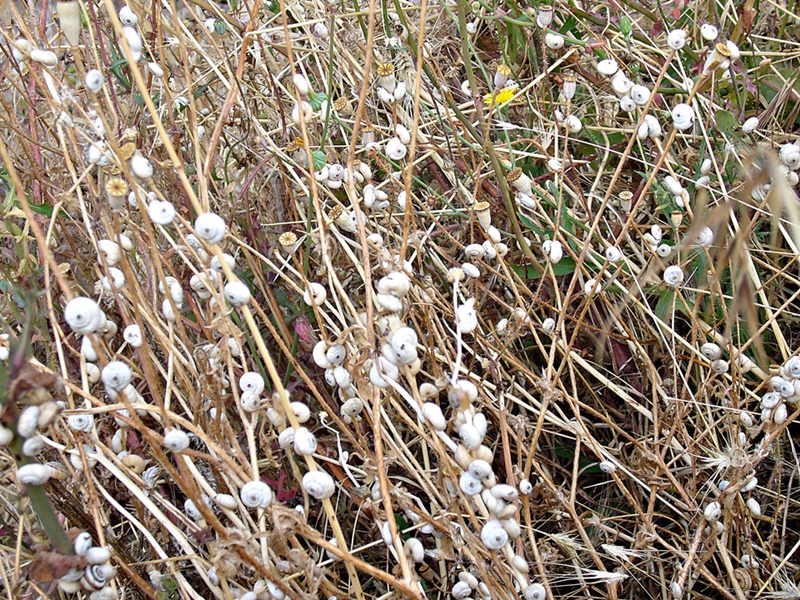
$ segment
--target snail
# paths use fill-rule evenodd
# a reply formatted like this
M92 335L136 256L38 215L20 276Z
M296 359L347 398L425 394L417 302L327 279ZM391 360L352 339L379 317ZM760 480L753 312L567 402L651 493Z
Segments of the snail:
M39 419L41 411L40 407L36 405L32 405L24 408L17 418L16 429L18 435L22 438L28 438L33 436L36 432L38 428Z
M35 463L31 463L19 467L18 474L18 478L21 483L26 486L40 486L45 484L50 478L52 474L51 468L45 465Z
M496 519L490 519L483 525L481 532L481 539L485 546L490 550L500 550L509 542L509 534L503 527L501 522Z
M199 215L196 219L194 225L195 231L197 236L210 244L220 243L225 236L227 229L225 222L220 216L214 213L209 212Z
M386 377L394 381L396 381L399 376L399 372L398 368L384 357L382 356L372 363L369 373L369 378L371 383L377 387L382 388L391 387L384 377Z
M710 522L714 522L719 521L722 515L722 508L719 502L714 501L707 505L704 511L704 515L706 519Z
M425 402L423 405L421 410L424 417L436 431L443 431L446 429L447 423L445 418L439 406L431 402Z
M602 472L609 474L612 474L616 472L616 465L612 461L606 460L602 460L598 465Z
M719 345L712 342L707 342L702 344L700 348L700 352L709 360L715 360L721 358L722 354L722 350Z
M141 328L138 324L132 324L123 329L123 338L128 344L134 348L138 348L142 346L143 342L143 338Z
M102 73L96 69L91 69L86 74L84 81L86 88L95 93L99 92L103 87L104 81ZM59 5L64 3L58 2Z
M239 387L242 392L251 392L259 395L264 391L265 387L264 379L259 373L252 371L243 374L239 379Z
M552 50L557 50L563 47L565 43L565 38L561 35L556 33L552 33L548 32L545 36L545 43L548 48Z
M325 288L322 284L315 282L310 282L306 291L305 291L303 296L304 302L310 306L321 306L325 301L327 297L327 292Z
M295 452L302 456L310 456L317 450L317 440L313 433L305 427L299 427L294 433L294 441L293 443Z
M393 137L386 143L385 152L388 159L395 161L402 160L407 155L407 147L403 143L399 137Z
M643 106L647 103L650 98L651 93L649 89L643 85L637 84L633 85L629 93L630 96L637 105Z
M533 583L524 591L525 600L546 600L546 591L543 585L538 583Z
M240 497L243 504L249 508L266 508L272 503L273 497L273 493L270 487L265 483L259 480L247 482L240 491Z
M483 440L483 437L474 425L466 423L460 427L459 432L458 432L463 444L470 450L475 450L480 446Z
M125 284L126 280L123 271L114 267L109 267L108 272L108 276L104 276L101 281L102 288L109 292L115 289L121 289ZM107 324L114 324L110 321L109 320Z
M516 500L519 496L518 490L513 486L506 484L496 484L490 490L492 495L497 498L510 502Z
M559 241L551 240L546 240L542 245L542 250L544 255L551 263L556 264L563 258L563 245Z
M138 22L138 18L136 14L131 10L129 6L125 5L119 10L118 15L119 19L123 26L130 27L134 27Z
M682 131L690 129L693 125L695 117L694 110L691 105L684 103L677 104L672 110L671 114L673 121L673 125L677 130Z
M709 41L713 41L717 39L718 35L718 31L717 27L712 24L708 23L701 24L700 31L701 35L705 40Z
M58 63L58 57L54 52L46 50L36 49L30 50L30 60L39 64L49 69L52 69L56 67Z
M376 288L380 294L389 294L401 298L407 294L410 288L410 280L407 274L401 271L393 271L380 279Z
M242 306L248 304L251 299L251 294L249 289L246 284L240 281L232 281L225 284L223 291L226 298L233 306Z
M152 164L140 151L136 151L130 161L130 167L133 174L141 180L146 181L151 180L153 173L153 168Z
M225 509L234 510L237 508L238 504L236 500L232 495L220 493L215 495L214 502L220 507Z
M633 84L622 71L618 71L613 77L611 81L611 85L614 92L618 97L621 97L627 95L633 85Z
M679 287L684 281L684 273L681 267L677 265L671 265L664 270L663 278L666 284L672 287Z
M714 234L710 227L706 227L708 226L702 228L692 241L695 246L702 247L706 247L710 246L713 242L714 238Z
M711 364L711 370L718 374L723 374L728 372L729 368L729 364L726 360L720 359L716 359Z
M461 581L457 581L451 589L451 596L456 600L464 600L470 597L472 593L472 589L467 582Z
M329 346L325 352L325 356L330 365L334 366L341 365L344 361L346 357L346 350L344 346L340 344L336 344Z
M331 497L335 491L335 484L333 479L327 472L317 470L308 472L303 476L302 487L306 493L318 500L326 499Z
M481 493L483 489L483 485L480 480L476 478L469 472L463 472L459 479L459 487L466 496L470 497L475 496Z
M158 225L166 226L172 223L176 216L176 210L173 204L167 201L160 201L156 200L151 202L148 206L148 215L152 222Z
M114 391L122 391L130 384L132 377L132 373L130 367L122 361L111 361L101 370L101 379L106 387Z
M180 429L174 428L166 431L164 435L164 446L169 450L176 453L181 452L189 447L190 441L188 434Z
M779 154L779 158L782 163L791 169L797 169L800 165L800 147L796 144L784 144L780 149Z
M92 333L99 329L104 319L103 314L98 304L89 298L80 296L71 300L66 306L64 310L64 316L67 323L74 332L83 334Z
M87 432L87 433L91 431L94 425L94 416L91 414L75 414L69 416L67 420L68 426L74 431Z
M633 112L636 108L636 103L630 96L626 94L619 99L619 107L621 111L628 112Z
M622 257L622 253L619 247L615 246L609 246L605 251L605 256L608 261L612 263L618 262Z
M759 118L754 116L749 118L743 123L741 128L743 133L750 133L754 132L757 128L759 123Z
M619 69L618 63L613 59L603 59L598 62L596 66L596 70L602 75L610 77L617 73Z
M101 565L110 561L111 553L108 547L100 546L89 547L84 556L89 565Z

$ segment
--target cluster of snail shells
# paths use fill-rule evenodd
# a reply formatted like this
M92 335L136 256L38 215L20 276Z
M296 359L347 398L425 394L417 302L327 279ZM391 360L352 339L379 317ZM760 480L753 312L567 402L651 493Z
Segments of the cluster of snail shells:
M796 407L800 400L800 356L793 356L782 366L778 375L771 378L770 383L771 390L763 395L760 404L762 422L770 422L780 426L787 421L789 409L786 404Z
M82 336L81 341L81 352L87 362L86 371L87 377L90 383L96 383L100 377L99 368L94 364L98 359L96 346L98 340L93 336L101 335L111 339L117 332L117 325L107 317L96 301L87 297L79 296L68 302L64 310L64 316L67 323L75 334Z
M115 577L116 569L110 564L111 554L107 547L93 546L91 535L85 531L71 531L70 535L72 539L73 549L76 555L83 558L86 564L84 568L72 568L58 580L59 589L66 593L77 593L83 591L90 594L90 600L116 600L118 596L117 592L109 585Z
M354 379L349 367L346 363L347 351L344 345L336 343L330 344L322 339L314 347L312 353L313 360L318 367L325 369L325 379L327 384L336 389L341 403L340 411L344 421L349 423L358 418L364 406L363 402L357 392ZM293 411L297 414L296 408L292 402Z

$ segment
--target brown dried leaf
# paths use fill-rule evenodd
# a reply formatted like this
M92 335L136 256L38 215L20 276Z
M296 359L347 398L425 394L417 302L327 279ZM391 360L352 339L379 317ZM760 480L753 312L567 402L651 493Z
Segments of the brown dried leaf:
M28 577L37 582L45 582L57 580L68 573L72 569L82 569L86 566L86 562L85 558L75 555L70 556L50 551L41 550L37 552L28 567Z

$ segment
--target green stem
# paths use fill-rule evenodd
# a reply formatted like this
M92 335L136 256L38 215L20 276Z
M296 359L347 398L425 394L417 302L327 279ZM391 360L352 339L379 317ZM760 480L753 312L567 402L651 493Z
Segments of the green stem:
M44 489L42 486L26 486L26 491L31 503L32 508L37 515L42 526L50 542L59 553L66 555L73 555L73 550L72 545L66 533L61 525Z

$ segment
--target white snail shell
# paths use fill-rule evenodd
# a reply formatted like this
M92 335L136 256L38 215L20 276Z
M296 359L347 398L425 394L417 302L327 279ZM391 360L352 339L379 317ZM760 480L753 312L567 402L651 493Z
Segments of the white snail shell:
M627 95L633 85L633 84L622 71L618 71L613 77L611 81L611 85L614 92L620 97Z
M720 502L713 501L707 505L704 511L704 515L706 519L711 522L716 522L721 518L722 514L722 508Z
M722 354L722 350L719 345L712 342L707 342L702 344L700 348L701 353L709 360L715 360L721 358Z
M402 364L412 364L417 358L417 349L418 338L416 332L409 327L401 327L392 334L391 341L391 347L398 362Z
M490 550L500 550L509 542L509 534L503 527L501 522L496 519L489 519L484 525L481 531L481 539L485 546Z
M23 438L28 438L33 436L38 428L38 424L41 410L39 406L35 405L25 407L18 416L16 426L17 434Z
M404 544L404 549L407 555L416 563L420 563L424 561L425 555L424 547L421 541L417 538L409 538Z
M41 64L49 69L55 68L58 63L58 57L54 52L46 50L36 49L30 50L30 59L34 62Z
M705 40L709 41L713 41L717 39L718 35L718 31L717 27L712 24L708 23L701 24L700 31L701 35Z
M68 425L73 431L90 432L94 425L94 416L91 414L75 414L69 416L67 420Z
M754 116L747 119L742 125L742 131L745 133L751 133L757 129L759 122L759 118Z
M667 39L667 43L669 47L676 50L680 50L684 46L686 42L686 32L682 29L676 29L669 32Z
M548 317L542 323L542 329L545 333L551 334L555 331L556 323L554 318Z
M481 459L475 459L470 462L467 470L473 477L481 481L488 479L494 475L493 470L489 462Z
M123 26L134 27L138 22L138 18L136 14L131 10L129 6L126 5L119 9L118 16Z
M371 383L375 386L381 388L386 388L390 387L390 383L385 380L384 376L394 381L396 381L399 376L399 371L397 366L388 361L385 357L381 356L377 360L373 362L369 372L369 378ZM378 366L380 366L380 371L378 370Z
M608 474L613 474L616 470L616 466L613 462L608 460L604 460L599 463L599 468L604 472Z
M240 398L240 406L245 412L252 413L256 412L260 409L262 400L260 396L252 392L243 392Z
M143 343L143 338L141 328L138 324L132 324L123 329L123 338L128 344L134 348L139 348Z
M273 493L270 487L265 483L259 480L247 482L240 491L240 497L243 504L249 508L266 508L272 503L273 497Z
M91 565L100 565L109 562L111 555L111 551L106 547L98 546L88 548L85 556L87 563Z
M601 74L609 77L614 75L619 69L618 63L613 59L603 59L597 63L596 70Z
M102 88L104 83L103 75L98 69L92 69L87 72L84 81L86 88L95 93L99 92Z
M472 589L467 582L461 581L455 583L451 589L451 596L456 600L464 600L470 597L472 592Z
M779 151L779 158L782 163L791 169L797 169L800 165L800 147L796 144L784 144Z
M784 370L788 376L794 379L800 379L800 356L794 356L787 361L784 366Z
M777 392L773 391L774 392L769 392L763 395L760 404L760 408L765 409L773 409L781 402L782 398L781 394Z
M310 306L321 306L325 301L327 297L327 292L325 288L322 284L315 282L310 282L308 288L304 293L303 298L306 304Z
M649 114L645 115L644 122L647 126L648 132L648 136L653 138L661 136L662 130L657 118L654 116Z
M391 312L401 312L403 309L403 303L401 299L394 295L390 294L382 294L378 293L375 297L377 303L382 309Z
M761 507L757 500L754 498L749 498L746 503L747 508L752 516L757 517L762 514Z
M491 494L495 497L510 502L516 500L519 496L518 490L513 486L506 484L496 484L491 489Z
M303 489L311 496L318 500L330 498L335 493L335 484L333 478L326 472L317 470L308 472L303 476L302 485Z
M684 281L684 275L683 271L681 267L677 265L672 265L666 268L663 275L664 282L668 285L672 287L677 287L681 285Z
M83 334L92 333L98 330L101 326L104 319L103 314L98 304L93 300L89 298L80 296L71 300L66 306L64 310L64 316L67 323L74 332Z
M538 583L532 583L525 591L525 600L546 600L546 591L543 585Z
M210 244L215 244L221 242L225 236L227 229L225 222L218 214L208 212L200 215L195 219L194 228L197 236Z
M84 336L81 342L81 353L85 358L88 363L92 363L98 361L98 356L95 347L94 343L93 336L89 334Z
M334 382L338 386L343 389L348 389L352 388L352 378L349 371L345 368L341 366L335 366L332 371Z
M711 362L711 368L715 373L722 374L727 373L729 369L729 363L725 360L719 359Z
M295 415L299 423L306 423L310 418L311 412L308 406L302 402L296 401L290 403L290 407L292 411Z
M48 466L37 463L32 463L21 466L18 470L18 479L23 485L30 486L40 486L45 484L50 478L52 474L52 469Z
M474 425L464 423L459 430L459 436L466 447L470 450L475 450L480 446L483 440L483 437Z
M671 194L676 195L680 195L683 191L683 186L675 178L669 175L664 178L664 184L667 189Z
M619 107L621 111L627 112L631 112L635 110L636 106L636 102L628 95L623 95L619 100Z
M738 367L741 373L745 374L753 370L756 365L754 361L744 354L739 354L734 360L734 362Z
M545 43L548 48L552 50L556 50L561 48L564 46L565 40L563 36L559 34L553 33L548 32L545 36Z
M632 86L631 90L629 92L630 97L633 99L636 104L640 106L644 106L648 101L651 94L650 89L643 85L636 84Z
M556 264L563 258L563 246L560 241L546 240L542 245L542 250L545 256L551 263Z
M525 495L529 495L532 491L533 487L531 483L528 479L522 479L519 484L519 492Z
M713 232L711 228L706 226L702 228L692 242L697 246L702 247L706 247L710 246L713 242L714 236Z
M248 304L251 299L251 294L249 289L246 284L240 281L231 281L224 285L224 294L227 300L234 306L242 306Z
M386 156L391 160L402 160L407 155L407 149L405 145L398 137L394 137L387 142L385 149Z
M122 391L130 384L132 377L132 373L130 368L126 363L119 361L111 361L101 370L101 379L106 387L114 391Z
M446 429L447 423L440 407L434 403L430 402L425 402L422 407L422 413L424 417L436 431L443 431Z
M312 358L317 366L324 369L330 369L333 365L327 357L327 343L323 340L321 340L315 344L312 353Z
M237 508L238 504L235 498L228 494L217 494L214 498L214 502L219 506L226 509L233 510Z
M115 569L109 563L102 564L90 565L85 568L81 581L81 585L88 590L102 590L110 580L114 577Z
M169 450L176 453L181 452L189 447L190 439L187 433L182 430L175 428L166 431L164 435L164 446Z
M80 531L73 539L73 549L76 555L81 556L85 556L86 554L92 546L92 537L87 531Z
M775 425L781 425L787 421L788 417L788 410L786 404L781 404L774 409L771 416L772 420Z
M476 478L469 472L463 472L459 479L459 486L464 494L469 497L475 496L479 494L483 491L483 485L480 480Z
M89 383L97 383L100 379L100 370L98 366L92 363L86 363L85 370Z
M602 285L598 282L596 278L590 278L585 282L584 287L584 291L586 295L591 295L599 293L602 289Z
M122 255L121 247L117 243L110 240L105 239L97 241L97 246L99 253L98 258L98 262L104 262L109 266L114 266L120 262Z
M582 129L582 123L579 117L575 115L570 115L566 121L567 128L570 133L579 133Z
M151 202L148 206L148 215L153 223L164 226L171 224L174 220L176 216L176 210L173 204L167 201L160 201L156 200Z
M325 352L325 356L330 365L334 366L339 365L343 363L346 357L346 350L344 346L340 344L334 344L327 348Z
M259 395L264 391L265 387L264 379L259 373L253 371L247 372L242 375L239 380L239 387L242 392L251 392Z
M410 288L410 280L407 274L401 271L393 271L380 279L376 288L380 294L389 294L401 298L407 294Z
M150 180L153 174L153 168L152 164L140 151L136 151L130 161L130 167L133 174L138 178L145 181Z
M657 246L655 250L657 255L665 259L670 257L672 253L672 247L666 243L662 243Z
M294 442L294 428L288 427L280 432L278 439L279 444L282 449L287 451L293 446Z
M612 263L618 262L622 257L622 253L619 247L615 246L609 246L605 252L605 256L608 261Z
M673 120L673 124L676 129L683 131L690 129L694 123L695 115L693 107L691 105L684 103L677 104L672 110L671 115Z
M294 433L294 448L296 453L302 456L310 456L317 450L317 441L312 432L305 427L299 427Z

